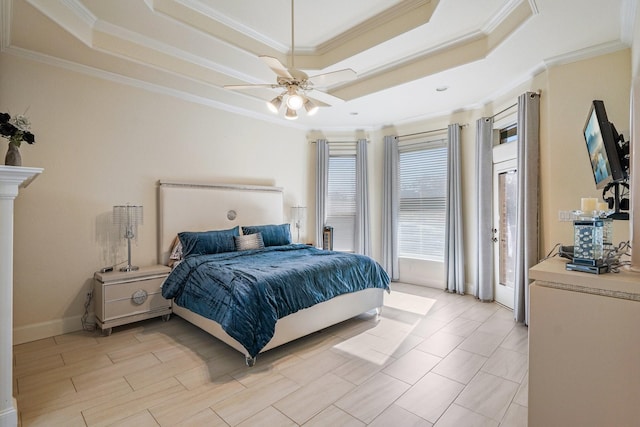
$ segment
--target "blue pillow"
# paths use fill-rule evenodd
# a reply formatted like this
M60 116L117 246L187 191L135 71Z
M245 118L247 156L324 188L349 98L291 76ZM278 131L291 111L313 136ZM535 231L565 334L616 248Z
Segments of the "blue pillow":
M242 231L244 235L260 233L262 234L262 238L265 246L278 246L291 244L291 239L290 224L286 224L276 225L242 226Z
M183 247L183 256L196 255L212 254L235 251L235 245L234 236L239 236L239 227L238 226L227 230L219 230L203 232L180 232L178 235Z

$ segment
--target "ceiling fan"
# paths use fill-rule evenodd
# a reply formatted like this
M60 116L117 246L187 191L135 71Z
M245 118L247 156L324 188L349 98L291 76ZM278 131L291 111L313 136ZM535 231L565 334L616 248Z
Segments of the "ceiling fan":
M224 85L225 89L238 90L251 89L259 87L265 87L273 89L280 89L281 93L267 103L268 109L277 114L284 103L285 107L285 118L292 120L298 119L297 111L304 107L308 115L314 115L320 106L329 106L333 103L342 102L342 100L325 92L319 91L316 87L327 87L339 83L356 79L356 72L351 69L345 69L309 77L306 73L294 67L294 0L291 0L291 47L290 68L285 67L277 58L264 55L258 56L277 76L276 83L267 84ZM324 98L324 101L315 98ZM309 96L310 93L315 97Z

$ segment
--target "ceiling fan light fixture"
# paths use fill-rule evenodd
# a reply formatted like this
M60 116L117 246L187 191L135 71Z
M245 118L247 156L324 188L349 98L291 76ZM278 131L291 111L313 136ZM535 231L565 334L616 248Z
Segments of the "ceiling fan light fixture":
M303 98L297 92L293 91L293 93L289 94L289 95L286 102L288 108L289 108L293 110L298 110L303 107L304 102Z
M281 94L272 100L266 103L269 110L276 114L277 114L279 110L282 103L283 98Z
M304 103L304 107L306 111L309 116L312 116L318 112L319 107L309 99L307 98L305 102Z
M298 117L296 111L290 108L287 108L286 110L285 117L286 119L291 120L296 120Z

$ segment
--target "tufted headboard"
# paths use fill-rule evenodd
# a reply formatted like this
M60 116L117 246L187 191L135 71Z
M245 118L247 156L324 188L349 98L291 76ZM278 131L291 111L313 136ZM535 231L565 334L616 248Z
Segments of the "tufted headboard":
M160 180L159 185L159 214L158 259L159 263L166 265L169 257L172 243L180 231L204 231L231 228L235 226L273 224L283 223L283 190L279 187L250 185L215 184L180 182Z

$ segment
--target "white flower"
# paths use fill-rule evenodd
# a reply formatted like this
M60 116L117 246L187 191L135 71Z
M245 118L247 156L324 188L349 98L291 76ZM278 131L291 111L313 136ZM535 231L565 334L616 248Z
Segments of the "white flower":
M24 115L17 115L9 121L11 122L10 123L14 125L17 129L23 132L27 132L30 130L31 124L30 120Z

